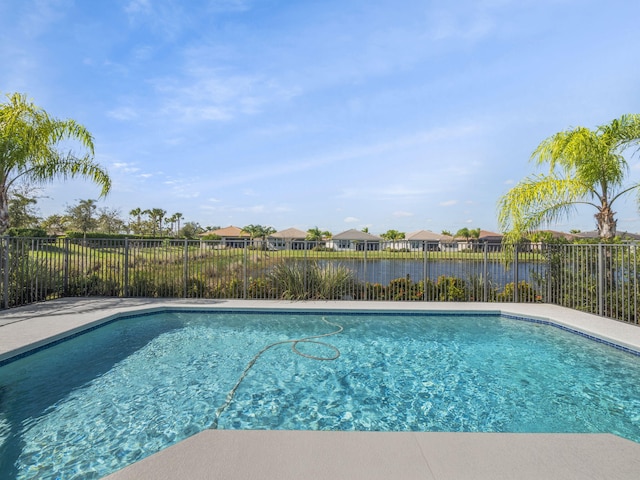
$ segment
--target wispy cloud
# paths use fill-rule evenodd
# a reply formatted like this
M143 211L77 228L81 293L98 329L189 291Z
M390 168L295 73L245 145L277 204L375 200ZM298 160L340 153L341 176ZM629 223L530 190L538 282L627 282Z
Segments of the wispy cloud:
M482 129L481 125L471 124L452 127L442 127L418 132L375 143L353 145L344 147L339 150L320 155L292 160L288 159L280 163L272 163L264 167L256 167L250 170L245 168L237 172L227 171L224 177L217 178L210 183L211 188L227 187L314 169L365 158L382 156L391 153L396 154L406 148L411 148L436 142L445 142L462 141L465 137L478 134ZM413 196L425 194L428 189L414 188L403 185L394 185L389 187L385 186L382 191L390 196ZM367 195L374 189L378 196L381 192L377 186L369 189L365 187L350 187L343 190L340 197ZM472 170L468 167L444 164L444 168L450 171L456 171L461 174L469 174ZM432 177L434 172L429 172Z
M455 40L469 42L476 42L487 37L495 30L496 22L486 9L475 8L467 4L460 8L451 8L451 3L445 8L441 7L433 10L430 14L429 28L431 37L435 40L444 41L450 41Z
M135 173L140 171L140 168L129 163L123 162L114 162L113 164L112 162L112 167L116 170L120 171L124 173Z
M228 121L242 115L253 115L261 111L266 104L278 101L285 101L296 93L279 88L271 79L256 75L236 74L218 69L200 66L185 69L182 76L165 77L156 79L151 82L161 102L160 113L174 118L181 123L192 124L201 121Z
M402 211L396 211L391 214L395 217L410 217L414 216L414 213L410 212Z
M135 119L139 117L138 112L134 108L128 107L119 107L109 111L107 113L108 116L117 120L123 121L127 121Z
M165 41L175 39L185 29L193 23L190 16L182 4L173 0L129 0L123 9L129 20L131 27L136 28L147 29L159 36Z
M456 200L449 200L447 201L443 201L439 203L439 206L446 207L452 206L457 204L459 202Z

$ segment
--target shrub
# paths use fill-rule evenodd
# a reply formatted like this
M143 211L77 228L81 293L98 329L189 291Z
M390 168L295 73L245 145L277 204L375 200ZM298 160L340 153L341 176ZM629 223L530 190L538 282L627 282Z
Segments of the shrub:
M356 282L353 272L343 265L333 266L321 266L316 262L307 263L300 261L281 262L274 267L267 277L275 295L279 298L291 300L318 299L339 299L354 293Z
M518 291L518 302L528 302L541 301L541 297L532 285L524 281L520 281L517 285ZM514 281L505 285L503 291L496 295L496 301L501 302L514 302Z
M435 292L438 300L443 301L467 301L466 283L464 280L456 277L448 277L443 275L438 278L435 287Z

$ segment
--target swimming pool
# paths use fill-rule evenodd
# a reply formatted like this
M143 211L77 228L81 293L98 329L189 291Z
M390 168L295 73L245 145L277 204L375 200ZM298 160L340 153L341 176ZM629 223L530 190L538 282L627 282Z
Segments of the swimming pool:
M83 478L98 478L211 426L228 429L273 429L534 432L612 432L640 443L640 358L553 327L492 314L445 314L377 312L321 312L268 311L234 312L170 311L159 314L129 316L0 367L0 470L16 478L54 478L63 471L65 476L83 473ZM329 344L298 343L300 353L321 358L335 358L333 346L341 355L334 360L319 361L293 354L290 345L277 345L260 356L242 381L228 406L217 416L217 412L251 360L268 345L290 339L326 334L338 330L322 318L345 329L321 340Z

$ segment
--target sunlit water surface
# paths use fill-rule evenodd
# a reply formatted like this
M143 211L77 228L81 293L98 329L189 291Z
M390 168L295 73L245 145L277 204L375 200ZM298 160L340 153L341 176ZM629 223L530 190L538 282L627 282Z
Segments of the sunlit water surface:
M294 429L317 430L503 432L611 432L640 443L640 358L553 327L490 315L437 315L252 312L226 313L171 312L122 319L0 367L0 478L99 478L216 424L219 429ZM270 343L337 331L322 318L342 326L343 332L321 339L341 352L335 361L320 361L294 354L290 344L279 345L262 353L241 383L227 409L215 415L253 357ZM299 352L316 357L334 357L334 350L324 344L298 343Z

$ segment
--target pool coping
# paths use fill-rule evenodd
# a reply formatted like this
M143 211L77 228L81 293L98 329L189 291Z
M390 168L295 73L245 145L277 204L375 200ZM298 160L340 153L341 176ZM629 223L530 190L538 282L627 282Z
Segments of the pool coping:
M257 431L220 431L208 430L189 438L108 476L109 480L195 478L297 478L322 479L419 478L423 479L460 478L637 478L640 471L640 444L609 434L508 434L361 432ZM417 302L380 302L324 301L302 302L262 300L186 300L118 298L65 298L0 312L0 363L29 351L102 324L124 315L147 313L167 309L337 310L471 312L495 313L548 322L599 340L620 345L635 352L640 352L640 327L556 306L543 304Z

